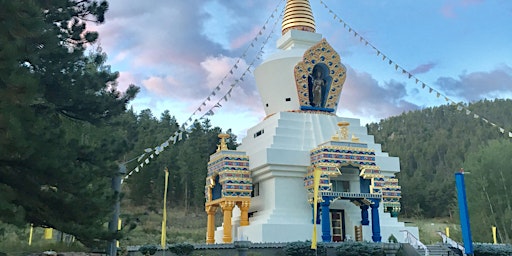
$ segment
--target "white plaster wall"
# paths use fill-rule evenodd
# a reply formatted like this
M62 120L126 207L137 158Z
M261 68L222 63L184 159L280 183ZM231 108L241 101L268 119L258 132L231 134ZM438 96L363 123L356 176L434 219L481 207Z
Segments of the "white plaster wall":
M254 71L257 87L262 100L265 112L267 116L282 111L299 110L300 108L295 82L294 73L294 68L297 63L302 60L304 52L312 46L320 41L322 37L320 34L294 30L290 30L277 42L279 50L273 54L268 58L259 66Z
M349 137L353 134L370 148L375 150L377 163L385 176L392 176L399 171L399 165L398 158L389 156L380 151L381 147L373 141L373 136L367 134L366 128L361 126L358 119L337 117L332 115L297 112L280 112L269 117L254 127L250 128L238 149L247 152L250 158L250 167L254 183L259 183L260 195L251 199L251 207L249 212L254 212L250 220L250 226L240 228L236 217L233 222L234 227L233 234L234 239L246 239L256 242L284 242L311 239L312 225L311 221L312 215L311 207L307 202L307 196L303 184L303 179L310 162L310 150L327 141L339 130L337 123L341 121L349 122ZM381 237L385 242L391 233L400 241L403 237L399 230L409 229L414 235L418 235L417 228L405 226L380 208ZM346 234L354 238L354 226L360 225L361 217L360 208L347 201L339 200L331 204L331 209L345 209ZM355 175L346 175L341 178L351 180L351 192L360 192L359 177ZM363 227L363 236L365 240L371 241L371 224ZM253 134L261 130L265 131L259 136L254 138ZM321 226L318 225L318 238L321 242ZM371 209L368 214L371 222ZM222 233L217 234L222 238Z
M296 64L300 59L299 57L290 57L292 58L280 59L264 63L256 68L254 72L259 91L264 109L267 116L280 111L300 109L297 92L295 86L293 71ZM265 76L261 74L272 74Z

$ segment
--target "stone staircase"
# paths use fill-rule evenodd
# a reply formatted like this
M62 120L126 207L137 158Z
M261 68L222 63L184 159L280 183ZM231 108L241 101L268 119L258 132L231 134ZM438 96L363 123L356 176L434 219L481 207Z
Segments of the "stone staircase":
M428 245L426 246L428 250L428 254L425 253L425 250L421 249L416 249L419 254L419 255L426 256L426 255L431 256L458 256L454 252L445 245L440 243L438 244Z

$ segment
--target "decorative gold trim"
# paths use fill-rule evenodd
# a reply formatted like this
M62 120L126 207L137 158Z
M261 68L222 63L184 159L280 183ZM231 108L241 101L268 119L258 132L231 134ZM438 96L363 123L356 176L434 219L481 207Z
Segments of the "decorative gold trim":
M316 31L314 17L308 0L288 0L285 9L285 13L283 18L282 27L282 36L288 31L293 29L298 30L313 32L314 33Z
M354 150L368 152L375 152L375 150L374 149L358 147L352 147L340 146L325 145L315 148L310 152L313 152L322 149L331 149L348 150ZM359 143L362 144L364 143ZM358 154L353 154L356 155Z

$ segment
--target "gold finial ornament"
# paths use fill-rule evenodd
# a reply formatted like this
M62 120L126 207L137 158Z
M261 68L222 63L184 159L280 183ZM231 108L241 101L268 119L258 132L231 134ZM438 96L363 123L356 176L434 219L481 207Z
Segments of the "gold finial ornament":
M287 0L284 16L282 24L282 36L288 31L293 29L298 30L313 32L314 33L316 31L314 17L310 5L309 0Z
M218 145L217 149L217 153L218 152L222 150L228 150L227 144L226 143L226 139L230 137L230 136L231 135L222 133L217 136L220 138L220 145Z
M338 122L338 124L337 124L340 129L339 133L338 138L340 141L343 140L348 140L349 136L348 135L348 127L350 124L349 122L343 121L342 122Z

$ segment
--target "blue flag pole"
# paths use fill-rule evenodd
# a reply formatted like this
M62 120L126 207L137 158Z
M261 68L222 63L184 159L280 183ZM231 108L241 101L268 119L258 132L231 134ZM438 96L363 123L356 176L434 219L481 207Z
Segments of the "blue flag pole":
M455 173L455 178L457 191L459 208L460 216L460 220L462 232L462 237L464 245L465 254L472 255L473 253L473 248L471 232L469 218L469 214L467 204L464 176L464 171L462 168L459 173Z

